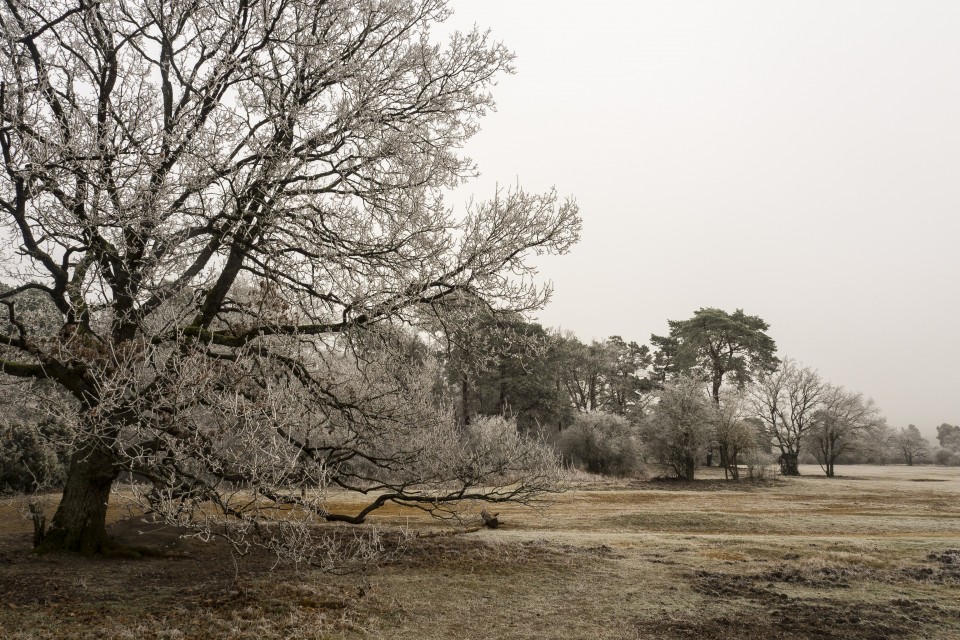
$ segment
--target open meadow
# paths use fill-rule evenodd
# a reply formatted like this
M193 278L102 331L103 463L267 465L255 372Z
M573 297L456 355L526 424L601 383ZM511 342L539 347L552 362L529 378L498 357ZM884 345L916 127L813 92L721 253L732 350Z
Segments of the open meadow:
M341 576L275 565L270 557L253 555L234 561L225 547L178 539L174 532L137 533L144 527L120 521L113 533L128 543L167 544L167 558L90 560L60 555L35 556L30 553L30 526L7 500L0 511L0 637L18 640L29 638L417 638L629 639L686 638L960 638L960 468L895 466L838 466L839 477L827 480L816 467L803 467L803 477L726 483L713 468L695 482L581 480L542 511L512 506L499 509L502 527L448 535L457 528L430 521L418 511L388 508L371 520L386 527L403 526L408 536L380 566ZM117 507L110 512L114 521L123 515Z

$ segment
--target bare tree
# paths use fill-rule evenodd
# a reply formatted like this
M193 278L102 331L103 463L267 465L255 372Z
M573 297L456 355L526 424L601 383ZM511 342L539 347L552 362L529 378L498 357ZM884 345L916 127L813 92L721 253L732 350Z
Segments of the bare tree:
M824 389L821 406L815 413L810 433L813 451L821 467L829 478L835 476L835 461L843 454L854 449L866 438L881 435L885 421L879 409L871 398L866 398L860 393L851 392L839 386L827 385Z
M758 428L757 420L750 417L750 408L743 393L735 390L727 390L727 394L722 392L720 407L714 406L713 428L714 438L722 460L726 478L739 479L739 467L742 455L748 454L759 445L762 429Z
M761 374L749 392L755 415L762 420L769 437L779 446L781 471L782 475L799 475L799 456L808 431L812 428L814 414L821 407L825 386L815 370L802 366L792 359L785 358L774 372Z
M5 0L0 8L0 211L15 254L3 258L13 288L0 294L11 328L0 336L0 370L7 375L53 381L70 397L74 449L65 489L44 546L95 553L109 546L104 523L109 492L120 472L133 472L153 481L144 498L168 520L194 523L214 506L244 529L271 539L293 516L360 523L370 511L390 501L432 508L466 498L522 499L543 488L542 482L513 484L532 463L535 477L550 475L538 449L523 445L513 456L502 433L488 446L450 445L453 420L425 394L429 384L409 370L408 351L395 328L420 321L426 309L464 291L497 309L528 310L541 306L548 294L525 259L533 253L563 253L577 238L580 224L575 204L516 189L455 214L442 200L441 191L474 175L474 165L457 151L493 103L488 89L499 74L510 71L511 54L481 31L453 34L444 45L434 41L429 28L449 15L446 0L393 0L381 2L270 0L159 1ZM368 504L355 513L332 513L305 489L330 485L369 496ZM45 334L20 311L23 294L41 292L61 315L54 335ZM258 524L282 506L286 512L271 529Z

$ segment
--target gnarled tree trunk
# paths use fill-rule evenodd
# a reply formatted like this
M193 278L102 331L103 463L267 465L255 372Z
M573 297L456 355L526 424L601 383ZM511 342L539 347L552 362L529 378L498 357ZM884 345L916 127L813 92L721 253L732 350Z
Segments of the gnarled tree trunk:
M88 555L100 554L112 546L105 529L107 507L111 486L117 475L112 455L101 443L97 442L78 449L72 457L69 472L61 501L51 523L51 527L37 548L38 552L59 551L70 551Z

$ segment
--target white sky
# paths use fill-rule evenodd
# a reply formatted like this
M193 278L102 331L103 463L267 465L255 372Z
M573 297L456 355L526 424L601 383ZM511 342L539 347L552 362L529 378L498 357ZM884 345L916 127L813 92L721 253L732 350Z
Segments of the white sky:
M467 149L484 174L468 188L478 197L489 197L496 183L540 191L552 186L577 198L584 221L582 240L570 255L542 261L542 275L555 283L554 299L539 317L545 325L571 329L585 340L615 334L641 342L667 331L666 319L686 319L699 307L741 308L768 321L780 352L819 369L826 379L874 397L896 428L913 422L929 437L940 422L960 422L960 2L871 0L639 1L453 0L455 27L482 26L517 53L517 75L503 78L495 91L499 111L489 115Z

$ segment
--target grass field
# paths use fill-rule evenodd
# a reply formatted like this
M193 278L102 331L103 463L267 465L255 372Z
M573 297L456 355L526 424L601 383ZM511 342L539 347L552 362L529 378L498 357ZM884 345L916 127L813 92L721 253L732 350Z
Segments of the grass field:
M412 638L420 640L447 638L606 638L615 639L702 638L788 639L797 638L960 638L960 468L838 466L840 477L827 480L815 466L801 469L805 476L757 484L725 482L710 469L695 483L581 480L546 509L500 508L501 529L411 539L381 567L343 576L273 566L271 557L241 558L238 572L226 548L170 538L176 557L135 560L95 560L30 554L29 523L18 518L10 502L0 506L0 638ZM417 511L393 509L374 519L386 526L400 525L413 534L444 531ZM119 536L136 539L137 527L119 524Z

